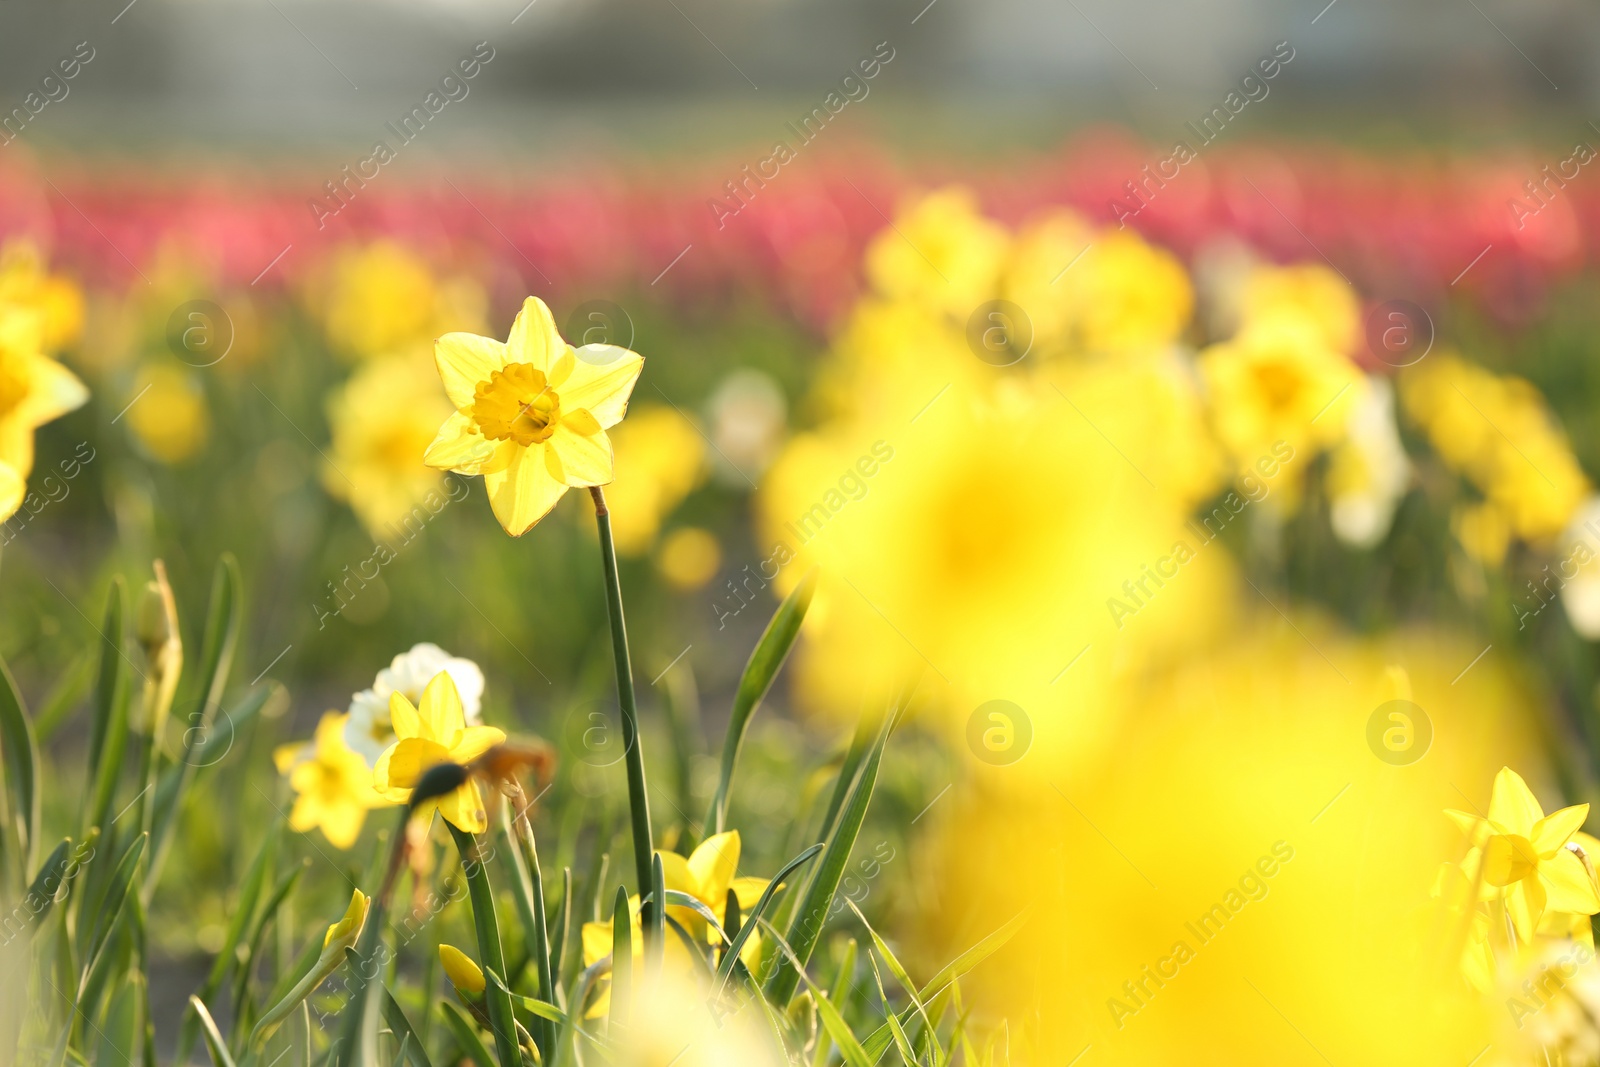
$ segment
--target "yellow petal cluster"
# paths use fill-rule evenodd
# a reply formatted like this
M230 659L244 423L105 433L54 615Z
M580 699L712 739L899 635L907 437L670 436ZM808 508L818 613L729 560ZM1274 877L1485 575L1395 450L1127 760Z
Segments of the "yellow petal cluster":
M83 383L48 354L75 336L81 322L81 299L69 282L44 275L35 251L28 245L8 245L0 253L0 521L11 517L21 506L34 461L34 434L37 428L84 404L89 396Z
M480 285L465 277L440 277L416 251L390 239L340 248L325 270L314 272L308 284L307 299L320 318L335 350L349 359L362 359L423 351L438 334L449 328L479 328L485 319L486 298Z
M449 416L452 407L439 393L435 374L424 358L401 355L369 359L328 396L327 407L332 444L321 472L322 484L334 498L348 501L360 522L375 537L392 537L395 526L402 524L430 494L439 499L444 478L421 461L441 421ZM438 504L430 501L429 510L437 510Z
M740 834L735 830L714 835L698 845L688 857L669 851L658 852L662 862L664 888L690 895L720 917L726 913L728 891L732 890L743 914L756 904L769 883L767 879L737 876L741 847ZM612 953L614 927L610 921L584 923L582 930L584 965L590 966ZM693 936L711 946L721 942L716 932L695 909L682 906L670 906L666 914ZM687 979L695 973L692 958L679 938L669 932L664 955L665 962L679 978ZM633 925L631 946L636 959L643 957L639 896L629 898ZM592 1017L604 1014L609 1006L609 987L603 987L587 1013ZM760 954L759 935L753 935L744 945L740 956L752 965Z
M343 737L347 714L329 711L322 716L311 741L280 746L273 754L279 773L286 775L297 797L289 815L289 827L299 833L319 829L331 845L346 850L355 844L369 809L385 806L388 802L374 790L372 772L360 755L349 748Z
M412 789L427 769L445 762L467 764L507 738L498 727L468 726L459 692L449 673L441 670L428 684L416 706L399 690L390 695L390 716L397 740L383 751L371 773L372 786L384 799L398 804L410 801ZM435 809L446 821L465 833L483 833L488 826L484 800L478 783L469 776L455 791L425 801L417 807L416 815L427 819Z
M1479 490L1513 536L1526 542L1547 547L1555 540L1593 490L1576 459L1566 437L1536 387L1522 378L1500 375L1469 363L1452 352L1436 352L1401 375L1401 400L1409 416L1423 429L1438 456ZM1471 536L1465 545L1493 548L1497 542Z
M644 361L640 355L616 346L597 344L575 349L562 338L545 303L530 296L517 316L506 343L468 333L449 333L435 343L435 360L454 412L447 418L424 455L427 465L468 475L482 475L496 517L508 534L519 536L548 514L568 488L603 485L613 480L613 450L606 431L621 421Z

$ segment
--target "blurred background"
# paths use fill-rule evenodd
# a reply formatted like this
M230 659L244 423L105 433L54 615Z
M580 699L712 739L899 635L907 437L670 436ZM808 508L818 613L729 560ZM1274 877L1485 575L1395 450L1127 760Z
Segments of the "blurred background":
M213 566L231 552L244 572L246 622L229 701L277 685L192 810L152 921L174 1018L219 941L238 873L256 851L239 833L294 799L270 759L420 641L482 666L485 720L552 740L563 764L539 827L585 863L620 841L621 769L585 732L595 711L616 722L592 516L576 493L521 540L501 534L478 480L430 471L418 459L450 410L430 363L433 338L456 329L502 338L526 295L545 298L569 341L621 343L646 355L610 486L662 840L694 834L738 672L777 604L813 563L824 577L798 653L759 719L733 805L752 868L770 873L798 847L859 717L920 671L913 721L897 737L864 843L904 858L861 880L859 898L925 974L1027 906L1038 923L973 992L1018 1062L1165 1063L1207 1041L1242 1063L1471 1063L1596 1062L1593 995L1525 1032L1503 1005L1544 959L1526 944L1469 986L1438 872L1464 851L1442 808L1487 810L1494 771L1516 765L1547 809L1600 797L1600 566L1588 567L1600 449L1595 268L1600 239L1599 12L1566 0L1214 2L526 0L0 2L0 298L41 308L48 348L88 386L88 403L38 430L28 497L0 534L0 648L28 698L55 774L45 821L75 807L100 612L113 573L140 586L163 558L195 656ZM1126 990L1266 854L1282 869L1170 988ZM1372 717L1397 700L1424 712L1427 740L1397 759ZM996 359L979 314L1001 297L1028 325ZM1157 580L1181 541L1197 550L1170 592ZM1281 443L1293 459L1282 482L1257 465Z

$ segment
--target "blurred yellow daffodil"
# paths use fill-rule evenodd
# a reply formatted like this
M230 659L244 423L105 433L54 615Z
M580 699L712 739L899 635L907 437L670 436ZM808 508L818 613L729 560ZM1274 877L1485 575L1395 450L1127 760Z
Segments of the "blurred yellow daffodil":
M1522 778L1506 766L1496 774L1487 819L1453 809L1446 812L1472 841L1465 868L1476 872L1480 863L1482 883L1501 894L1519 939L1531 942L1546 911L1590 915L1600 912L1600 894L1592 869L1569 843L1588 817L1589 804L1573 805L1547 815Z
M280 773L287 775L297 798L288 818L291 829L303 833L317 827L336 848L349 849L356 841L368 810L388 803L373 788L371 773L365 761L344 742L344 726L349 715L330 711L323 715L310 742L285 745L275 750L274 759Z
M505 343L468 333L449 333L437 341L434 357L455 412L445 422L425 456L427 465L467 475L483 475L494 513L507 532L515 537L527 531L551 510L568 488L609 484L613 476L613 448L605 431L622 420L644 358L618 346L594 344L575 349L562 339L547 306L536 297L528 297Z
M407 520L420 521L443 506L443 476L421 462L440 420L450 415L450 405L440 396L427 361L408 356L379 357L362 364L344 385L330 394L327 404L332 448L322 471L322 483L331 495L347 501L365 528L375 537L392 537ZM417 507L426 500L427 513Z
M9 470L0 482L0 519L9 518L23 501L21 484L32 470L34 456L34 431L40 426L84 404L88 397L87 388L65 367L45 354L42 322L38 315L0 308L0 464Z
M390 696L390 716L397 740L382 753L372 773L374 788L388 800L402 803L410 800L411 790L427 768L446 762L466 764L507 739L504 732L494 727L467 725L460 695L450 674L442 670L429 682L418 705L414 705L398 690ZM465 833L480 833L487 829L485 806L478 784L469 776L455 791L419 804L416 815L429 815L436 808L446 821Z

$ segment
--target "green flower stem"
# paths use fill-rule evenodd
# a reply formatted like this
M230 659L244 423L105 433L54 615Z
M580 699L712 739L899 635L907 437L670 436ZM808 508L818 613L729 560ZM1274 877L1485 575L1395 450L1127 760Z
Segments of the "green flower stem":
M651 885L652 855L651 825L642 747L616 558L608 509L602 489L594 485L590 490L595 509L603 561L619 701L623 722L633 849L638 890L643 896ZM646 913L644 929L652 928Z
M462 831L451 824L450 829L459 851L468 885L480 953L484 966L499 976L507 973L494 904L492 888L474 835ZM512 1003L505 989L492 983L485 990L484 997L501 1067L522 1067Z

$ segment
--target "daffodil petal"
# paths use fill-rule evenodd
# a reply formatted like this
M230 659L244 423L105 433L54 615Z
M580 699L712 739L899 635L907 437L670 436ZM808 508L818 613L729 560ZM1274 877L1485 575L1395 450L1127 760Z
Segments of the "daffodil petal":
M1535 824L1544 817L1543 810L1519 774L1507 767L1502 767L1495 777L1488 814L1489 820L1500 825L1509 833L1530 837Z
M731 887L737 898L742 912L746 912L756 904L769 884L771 880L755 877L737 877L732 880Z
M473 423L471 417L460 412L451 414L440 428L434 440L421 458L426 465L437 469L451 470L468 475L482 474L484 466L496 456L496 444L470 430Z
M666 889L693 894L695 883L686 858L674 852L659 852L663 870L663 882Z
M430 739L416 738L407 738L396 743L385 755L383 789L387 792L412 789L425 771L438 764L450 761L450 755L443 745Z
M517 316L506 344L508 362L529 364L542 372L548 372L569 347L561 337L547 305L539 297L528 296Z
M1540 820L1533 827L1530 839L1536 852L1543 858L1561 849L1586 820L1590 807L1588 803L1562 808Z
M583 924L581 933L583 954L583 962L585 967L591 966L611 953L613 941L612 924L608 922L587 922Z
M469 779L462 786L438 799L438 811L445 820L466 833L478 834L487 830L487 816L482 795L475 781Z
M478 383L489 380L493 372L503 367L507 363L505 343L475 334L457 332L444 335L435 342L435 362L450 402L458 409L467 409L473 404Z
M614 462L612 446L609 437L601 430L587 436L573 431L563 422L552 435L547 443L547 467L551 475L569 486L582 487L607 484L614 478Z
M0 462L0 521L6 521L19 510L24 499L26 491L26 482L19 472L8 463Z
M419 712L425 725L431 732L431 737L445 745L466 726L464 708L454 680L448 671L440 670L429 682L424 690L419 706Z
M741 851L741 840L737 830L714 835L700 844L688 859L688 867L697 889L694 895L718 908L722 906L737 869Z
M507 533L517 537L523 534L552 510L568 487L551 476L547 469L543 453L548 450L548 446L536 446L528 449L518 449L507 469L484 473L485 485L494 513Z
M451 758L457 763L468 763L496 745L503 743L506 739L506 735L501 729L485 726L469 726L459 732L449 749Z
M32 381L29 393L18 415L35 426L52 420L83 405L89 397L88 389L74 374L57 361L42 357L33 361L31 372Z
M587 409L577 409L563 416L562 425L573 432L586 437L603 431L599 422Z
M1518 937L1523 943L1531 942L1545 910L1547 894L1543 884L1537 876L1531 876L1508 887L1506 891L1505 903Z
M642 370L643 357L629 350L609 345L588 345L576 350L577 359L570 375L559 392L565 409L587 409L603 428L609 428L621 421L626 412L628 401Z
M390 694L389 706L391 725L398 738L419 737L423 732L422 720L417 709L403 693L395 691Z
M1548 891L1548 907L1552 910L1590 915L1600 911L1600 893L1581 860L1574 853L1561 848L1551 858L1542 860L1538 867L1539 875Z

